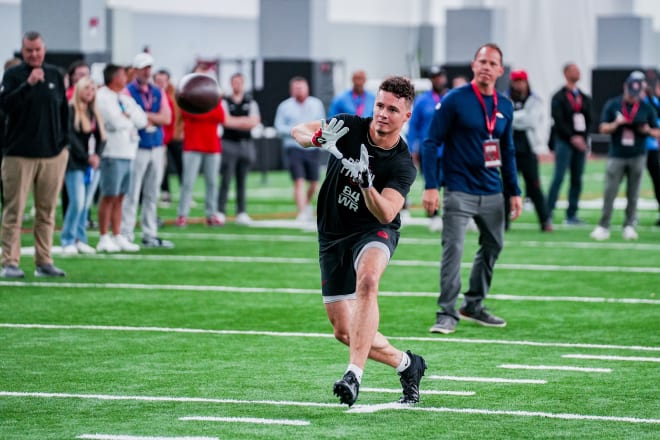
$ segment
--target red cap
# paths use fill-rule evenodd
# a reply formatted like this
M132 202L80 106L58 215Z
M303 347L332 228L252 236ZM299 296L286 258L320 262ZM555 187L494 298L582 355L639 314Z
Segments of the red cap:
M524 70L515 70L510 72L510 80L513 81L519 80L523 80L527 81L528 80L528 76L526 71Z

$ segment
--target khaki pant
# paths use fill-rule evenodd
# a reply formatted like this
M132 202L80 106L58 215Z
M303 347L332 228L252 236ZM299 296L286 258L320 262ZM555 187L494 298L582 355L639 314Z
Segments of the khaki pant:
M3 157L1 174L3 187L4 203L2 213L2 228L1 232L2 246L2 266L19 265L21 246L21 230L23 217L30 189L33 187L35 214L34 225L35 251L35 265L52 264L52 259L50 254L55 224L55 215L58 197L63 181L69 154L68 150L64 149L59 155L51 158L30 158L10 156Z

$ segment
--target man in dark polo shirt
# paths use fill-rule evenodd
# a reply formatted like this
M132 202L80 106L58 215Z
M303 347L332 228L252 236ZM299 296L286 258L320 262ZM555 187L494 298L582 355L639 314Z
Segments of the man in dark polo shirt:
M7 117L6 122L5 154L2 165L2 177L4 201L2 216L2 268L0 276L8 278L24 278L24 273L19 266L21 247L21 231L23 215L30 187L34 186L35 219L34 224L36 276L56 277L65 275L64 271L54 266L50 251L55 223L55 212L59 191L62 186L68 155L68 105L65 95L63 77L55 66L44 64L46 49L42 36L36 32L31 31L24 34L22 41L22 63L5 72L0 90L0 107Z
M627 188L626 193L627 203L622 233L624 240L635 240L639 237L635 228L637 221L637 204L643 175L646 164L646 138L649 136L660 137L660 131L657 125L657 115L655 109L647 102L640 98L645 86L645 77L642 72L636 71L630 74L624 85L624 93L607 101L603 109L599 129L601 133L611 135L605 178L605 186L601 219L590 235L592 239L600 241L610 239L610 227L614 201L623 177L627 178Z

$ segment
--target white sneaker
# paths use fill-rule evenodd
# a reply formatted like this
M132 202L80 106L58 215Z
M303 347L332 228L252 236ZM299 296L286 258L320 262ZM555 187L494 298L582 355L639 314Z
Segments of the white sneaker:
M610 237L610 230L601 226L596 226L596 228L591 232L590 237L595 240L600 241L608 240ZM625 233L625 228L624 230L624 235Z
M92 247L90 246L86 243L79 241L76 244L76 246L78 253L83 254L95 254L96 250Z
M313 209L311 205L307 205L299 212L296 218L296 222L302 223L313 222L314 220Z
M240 213L236 215L236 225L247 226L251 224L252 220L247 213L243 212Z
M477 227L476 223L473 218L470 218L470 219L467 226L467 230L473 232L478 232L479 230L478 225Z
M429 226L429 230L432 232L437 232L442 231L443 227L443 222L441 217L439 216L435 216L430 219Z
M633 226L625 226L623 229L622 235L625 241L626 240L637 240L638 238L638 234L634 228Z
M226 215L222 212L217 212L216 215L217 218L220 223L220 224L225 225L226 223Z
M121 250L113 240L109 233L101 236L96 248L97 252L107 252L111 253L118 252Z
M78 254L78 250L75 244L70 244L72 245L67 245L62 247L62 255L69 256Z
M114 242L121 251L136 252L140 250L140 246L128 240L127 238L120 234L113 237Z

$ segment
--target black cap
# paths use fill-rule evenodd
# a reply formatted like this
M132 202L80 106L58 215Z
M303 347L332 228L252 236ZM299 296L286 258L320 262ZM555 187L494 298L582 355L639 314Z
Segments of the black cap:
M446 75L446 73L444 69L437 65L436 65L429 67L428 74L428 78L432 78L437 76Z
M629 95L633 97L637 97L641 94L643 87L643 83L645 80L645 76L642 72L638 71L633 71L626 80L626 88Z

